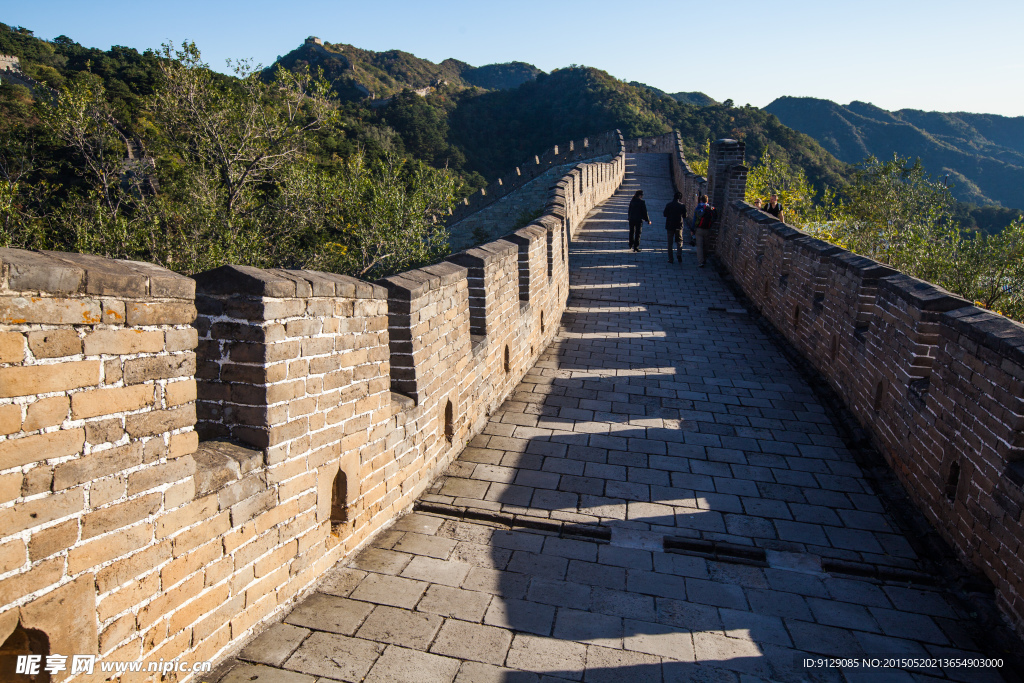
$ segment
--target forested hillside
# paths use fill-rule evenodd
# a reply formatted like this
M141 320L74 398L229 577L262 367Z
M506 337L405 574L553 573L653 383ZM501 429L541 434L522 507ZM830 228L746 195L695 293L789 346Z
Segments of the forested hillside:
M276 63L290 70L306 67L320 68L340 98L344 100L386 99L406 89L416 90L432 87L499 89L513 88L536 77L541 71L532 65L521 62L514 62L475 67L455 59L447 59L437 64L400 50L377 52L361 49L351 45L307 40L304 44L278 59Z
M843 162L856 163L871 155L888 159L893 153L910 158L920 158L926 170L936 177L948 176L954 196L961 201L982 205L993 204L1024 209L1024 117L1012 118L994 115L930 112L909 109L891 112L863 102L853 102L845 106L826 100L803 97L781 97L764 109L775 115L786 125L812 136L827 150Z
M834 157L813 138L783 125L775 115L755 107L716 102L699 92L669 94L641 83L626 83L594 68L572 66L546 74L523 62L476 67L451 59L435 64L400 51L376 52L310 40L269 68L236 61L229 75L209 70L195 44L168 45L142 52L130 47L88 48L63 35L50 42L35 38L30 30L0 25L0 53L18 56L24 79L0 83L0 246L55 249L153 261L187 273L226 263L310 267L374 278L438 258L447 248L444 218L453 202L550 146L617 128L627 137L652 136L679 129L691 159L705 159L708 141L725 137L745 140L749 165L785 169L785 174L763 174L769 187L798 192L807 207L840 195L825 190L848 187L856 169ZM1017 214L997 207L983 216L963 204L955 207L958 225L987 227L994 234ZM1014 134L981 117L971 124L1007 149Z

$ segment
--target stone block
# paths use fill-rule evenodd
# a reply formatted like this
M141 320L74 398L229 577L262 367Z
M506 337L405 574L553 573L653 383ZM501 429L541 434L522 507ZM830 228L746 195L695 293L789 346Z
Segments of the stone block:
M373 609L373 605L360 601L318 593L315 593L306 599L285 618L285 623L315 630L347 635L353 635Z

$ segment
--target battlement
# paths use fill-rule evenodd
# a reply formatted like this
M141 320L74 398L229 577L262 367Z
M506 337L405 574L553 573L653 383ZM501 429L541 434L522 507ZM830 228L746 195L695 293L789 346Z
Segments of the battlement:
M890 464L912 500L966 563L982 571L995 586L1000 606L1020 630L1024 620L1024 562L1018 548L1024 536L1024 494L1020 463L1024 453L1024 325L978 307L932 284L908 276L889 267L814 238L740 201L743 183L737 163L718 170L727 198L717 235L717 256L755 306L828 382Z
M480 430L556 335L569 290L566 242L571 221L611 195L624 177L624 155L571 171L549 188L542 217L506 237L454 255L444 262L398 274L373 284L329 273L227 266L187 278L149 264L73 254L0 249L0 644L17 631L38 653L91 654L114 660L213 660L241 642L315 584L326 570L400 515Z
M617 131L609 131L601 135L576 141L569 141L567 145L556 146L522 163L511 174L502 177L457 204L448 221L448 225L453 227L467 217L507 196L552 168L608 155L615 156L624 151L621 134Z

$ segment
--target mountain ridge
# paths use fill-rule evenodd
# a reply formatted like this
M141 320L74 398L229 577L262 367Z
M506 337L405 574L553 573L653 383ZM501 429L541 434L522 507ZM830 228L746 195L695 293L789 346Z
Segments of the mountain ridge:
M953 194L958 200L983 205L995 205L1024 209L1024 118L962 112L934 112L912 109L889 111L865 102L855 101L845 105L818 98L785 96L772 101L764 110L777 116L782 123L811 136L836 158L854 165L869 156L888 159L893 153L910 158L920 158L927 171L937 178L949 177Z

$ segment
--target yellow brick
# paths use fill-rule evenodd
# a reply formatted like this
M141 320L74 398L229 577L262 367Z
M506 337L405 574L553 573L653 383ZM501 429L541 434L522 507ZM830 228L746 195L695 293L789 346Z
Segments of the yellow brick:
M0 406L0 435L8 435L20 431L21 427L21 409L20 405L8 404Z
M161 569L162 585L166 587L174 585L190 575L200 571L206 566L220 559L223 555L222 545L219 538L196 548L192 551L174 559Z
M17 574L0 582L0 604L8 605L29 594L56 583L64 575L64 563L63 558L53 558L37 565L27 572Z
M24 361L25 353L25 338L21 333L15 332L4 332L0 334L0 363L20 363Z
M69 398L65 396L58 396L38 400L29 404L25 421L23 427L23 431L33 431L61 424L67 418L69 406Z
M153 572L136 581L130 582L123 588L116 592L108 595L98 603L98 615L101 621L105 621L118 614L138 605L159 592L160 584L158 573Z
M0 475L0 504L6 503L19 497L24 477L21 472L13 472L5 475Z
M135 577L143 575L170 559L170 545L167 540L159 544L148 547L139 552L118 560L98 571L96 577L97 590L101 593L105 593L135 579Z
M194 431L189 431L171 435L169 441L168 458L176 458L194 453L198 449L199 441L198 433Z
M125 355L139 353L157 353L164 350L164 337L161 332L132 329L109 329L107 330L98 330L88 333L85 338L84 354L89 355L109 354L114 355Z
M79 537L79 519L71 519L52 527L33 533L28 545L30 560L34 562L62 551L74 545Z
M43 393L60 392L83 387L98 385L100 378L100 361L70 361L56 364L20 366L0 368L0 398L27 396Z
M231 621L231 630L233 639L241 637L244 634L255 624L271 613L277 607L276 594L270 594L248 607Z
M86 540L133 524L151 515L159 509L162 502L162 493L152 493L137 498L89 513L83 518L82 529L82 539Z
M136 620L134 614L129 613L117 619L112 623L103 629L100 635L99 650L101 653L107 651L116 646L127 638L136 631Z
M122 530L71 549L68 555L68 570L72 575L144 547L152 541L153 531L152 523L145 523L137 526Z
M161 515L157 521L157 538L163 538L171 535L202 520L211 517L217 513L219 508L216 495L209 495L172 511Z
M28 333L28 341L29 347L36 358L52 358L82 354L82 342L76 331L72 329L55 329L57 330L34 331Z
M216 609L230 597L228 587L225 583L207 591L184 605L171 615L169 622L169 633L176 634L198 622L203 616Z
M165 387L166 406L169 407L196 400L197 394L197 385L195 379L189 379L184 381L169 382Z
M83 429L77 428L36 435L15 439L10 439L0 442L0 470L40 461L51 458L61 457L80 453L85 441L85 433Z
M154 404L155 388L151 385L138 385L134 386L102 389L79 392L72 395L72 419L81 419L135 410Z
M138 616L139 628L144 629L172 611L180 605L197 596L204 588L203 576L195 575L175 587L168 590L164 590L151 602L140 610Z
M6 534L13 534L29 528L41 526L46 523L81 511L85 507L84 490L80 488L59 492L40 499L19 503L7 508L0 510L0 529Z
M20 538L16 540L0 545L0 573L5 573L23 566L26 562L27 556L25 543Z
M198 546L222 536L231 528L229 512L225 511L197 525L186 530L174 537L173 542L173 553L176 558Z

